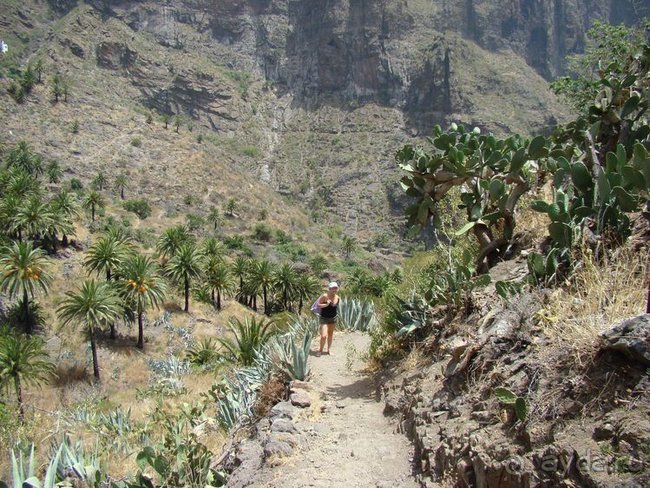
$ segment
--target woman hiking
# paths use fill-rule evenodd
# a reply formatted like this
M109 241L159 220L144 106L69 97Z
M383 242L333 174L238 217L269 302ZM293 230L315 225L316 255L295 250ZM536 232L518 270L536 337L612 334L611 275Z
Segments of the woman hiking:
M340 298L337 293L339 289L338 283L333 281L329 283L327 293L323 294L318 300L317 305L320 310L320 324L321 328L320 341L320 346L318 356L322 354L326 341L327 343L327 350L324 352L329 355L333 337L334 330L337 319L337 310L340 300Z

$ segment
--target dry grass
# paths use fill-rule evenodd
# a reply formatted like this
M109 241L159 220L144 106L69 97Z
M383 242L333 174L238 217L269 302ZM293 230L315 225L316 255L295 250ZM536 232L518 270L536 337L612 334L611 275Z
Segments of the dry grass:
M570 286L565 289L558 289L553 292L547 306L539 311L539 317L544 325L547 336L556 344L567 350L578 364L582 364L587 357L591 355L597 342L598 335L619 320L645 312L648 274L648 263L644 256L622 249L602 263L597 263L590 252L583 253L581 263L570 278Z

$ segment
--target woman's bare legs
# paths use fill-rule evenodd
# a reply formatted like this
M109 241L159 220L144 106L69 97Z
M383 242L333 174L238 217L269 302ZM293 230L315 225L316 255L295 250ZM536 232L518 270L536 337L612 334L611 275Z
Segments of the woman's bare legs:
M322 354L324 346L328 338L328 324L323 324L321 325L320 338L320 343L319 354ZM331 339L330 342L331 344ZM329 345L328 348L329 350Z
M329 354L329 353L333 339L333 335L335 326L334 322L329 324L323 324L321 327L320 340L320 344L319 353L322 353L326 342L327 344L327 349L326 353Z
M327 324L327 354L331 353L330 352L331 345L333 340L333 335L335 327L335 323L330 323L332 324Z

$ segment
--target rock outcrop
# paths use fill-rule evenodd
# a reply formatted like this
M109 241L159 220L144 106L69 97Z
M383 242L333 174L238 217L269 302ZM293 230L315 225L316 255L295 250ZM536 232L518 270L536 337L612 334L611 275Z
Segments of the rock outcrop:
M647 350L647 315L623 322L605 333L601 350L593 364L586 367L571 366L564 357L541 357L536 343L544 340L531 321L540 297L523 296L518 299L521 303L495 314L474 332L481 320L475 316L468 326L440 336L428 354L437 359L429 366L393 379L385 389L386 412L402 414L401 430L414 441L423 486L435 487L442 480L452 480L455 486L476 488L507 487L514 488L572 486L598 487L613 486L645 486L649 477L647 440L650 436L648 385L645 357ZM505 387L524 400L529 409L523 422L517 419L513 407L500 402L494 393L496 387Z

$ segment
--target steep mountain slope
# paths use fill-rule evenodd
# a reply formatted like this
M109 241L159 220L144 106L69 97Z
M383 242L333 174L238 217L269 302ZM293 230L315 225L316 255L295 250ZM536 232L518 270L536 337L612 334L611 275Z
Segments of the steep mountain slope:
M433 124L459 121L495 131L532 133L547 130L566 114L561 104L547 91L545 78L561 72L564 55L582 48L586 28L594 18L631 21L649 9L644 2L603 0L513 1L389 1L331 0L323 2L276 0L221 1L189 0L164 4L144 1L94 1L8 2L0 22L18 65L37 58L44 59L47 77L61 71L74 85L69 106L46 105L47 92L19 107L4 93L0 97L5 113L3 120L12 130L7 143L22 138L37 141L82 177L92 176L97 169L128 161L143 179L142 191L169 206L178 206L190 187L205 198L210 192L192 182L213 175L243 171L296 200L313 217L339 223L362 238L382 242L400 214L393 154L409 138L427 134ZM208 143L177 145L168 133L143 124L148 109L165 114L181 114ZM60 122L79 120L81 132L72 138ZM171 172L156 181L148 176L166 167ZM128 144L135 137L143 138L142 149ZM158 182L169 186L168 191L158 191ZM234 189L244 184L233 183L222 187Z

